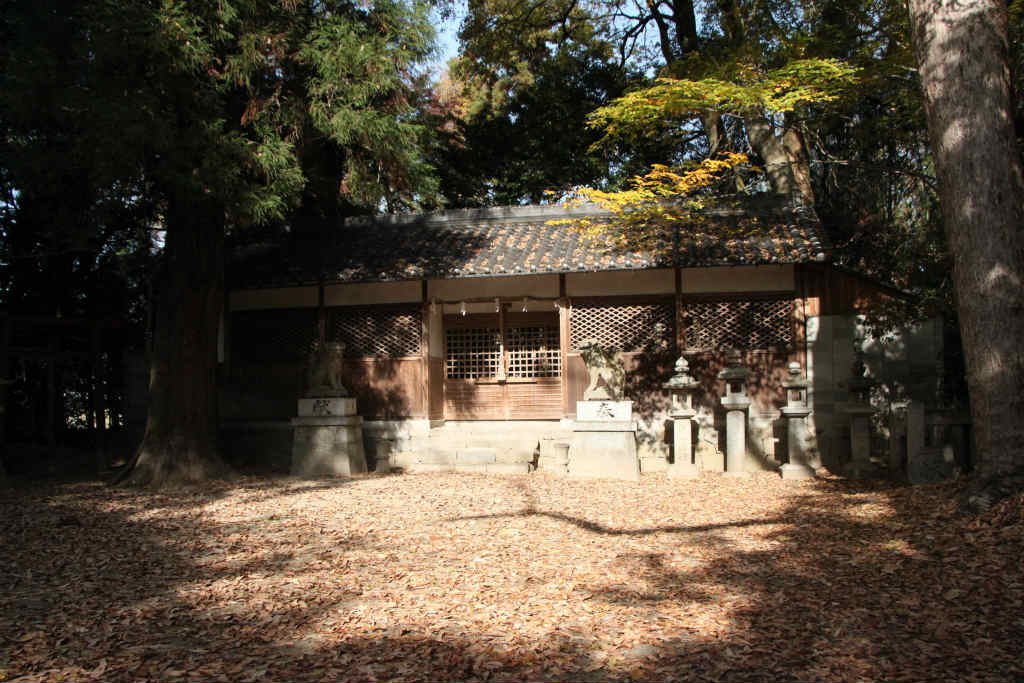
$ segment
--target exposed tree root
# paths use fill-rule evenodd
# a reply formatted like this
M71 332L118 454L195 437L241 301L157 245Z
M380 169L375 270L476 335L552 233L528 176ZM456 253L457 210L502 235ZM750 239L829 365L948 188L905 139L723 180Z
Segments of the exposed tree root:
M1024 467L1020 467L1011 471L997 475L976 479L963 491L961 508L969 514L977 514L987 511L1006 499L1024 492Z
M174 443L149 445L145 441L140 447L132 461L113 483L129 487L143 487L157 489L194 486L209 480L230 477L234 471L214 452L206 452L193 447L176 447Z

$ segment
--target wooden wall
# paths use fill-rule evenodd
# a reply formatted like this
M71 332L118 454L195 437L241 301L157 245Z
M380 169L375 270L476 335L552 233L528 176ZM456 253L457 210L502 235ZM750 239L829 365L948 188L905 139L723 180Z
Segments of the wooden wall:
M359 414L366 418L375 419L427 418L427 409L422 358L417 357L388 359L366 358L344 360L343 379L345 385L357 400ZM289 419L295 416L297 398L301 396L305 379L305 363L295 361L280 363L233 363L223 385L221 408L222 419L275 420Z
M457 420L560 419L561 415L561 377L539 377L526 382L521 381L495 382L477 382L473 380L445 380L444 387L445 418Z
M348 359L344 362L343 381L357 401L360 414L366 418L383 419L395 419L407 417L427 418L427 400L423 372L423 363L420 356L394 359L372 358Z
M875 307L903 296L897 290L855 274L840 270L833 266L824 264L803 264L796 270L796 287L798 295L806 302L806 316L854 314L863 314Z

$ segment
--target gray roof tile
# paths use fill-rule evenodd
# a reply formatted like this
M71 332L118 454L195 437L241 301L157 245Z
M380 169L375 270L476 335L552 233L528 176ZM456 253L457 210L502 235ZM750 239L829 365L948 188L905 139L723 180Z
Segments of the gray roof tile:
M232 286L262 286L300 282L333 281L346 282L465 277L533 273L557 273L680 266L685 267L795 263L825 260L828 249L820 223L812 211L770 199L749 199L730 208L708 211L704 224L710 226L695 233L680 229L676 237L667 229L663 247L647 252L608 249L599 244L589 243L568 226L547 224L550 219L597 214L592 206L567 212L559 207L533 206L355 218L346 220L333 234L333 245L302 249L285 264L257 264L250 260L236 261L231 271ZM670 246L674 240L679 245L674 254ZM728 233L746 236L728 238Z

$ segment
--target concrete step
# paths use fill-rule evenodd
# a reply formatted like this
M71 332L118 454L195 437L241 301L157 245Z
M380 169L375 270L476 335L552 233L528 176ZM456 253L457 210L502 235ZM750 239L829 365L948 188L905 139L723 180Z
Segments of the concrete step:
M460 463L450 464L417 462L409 465L404 469L409 473L446 473L450 472L488 474L529 474L532 468L529 463L500 463L496 462L486 463Z
M407 468L407 471L411 473L433 473L450 472L454 471L454 466L449 464L427 463L415 463Z
M522 462L520 463L492 463L485 465L487 474L528 474L531 470L531 464Z
M455 450L455 460L456 464L470 463L477 464L496 463L497 455L497 450L493 448L470 447Z
M454 465L456 461L456 453L441 449L432 448L426 452L419 455L417 462L425 464L450 465Z
M390 460L392 466L405 469L415 464L419 461L419 454L411 451L401 451L403 452L392 453Z
M538 470L547 471L552 471L558 473L564 473L567 465L564 461L553 456L546 457L542 456L538 458L537 467Z

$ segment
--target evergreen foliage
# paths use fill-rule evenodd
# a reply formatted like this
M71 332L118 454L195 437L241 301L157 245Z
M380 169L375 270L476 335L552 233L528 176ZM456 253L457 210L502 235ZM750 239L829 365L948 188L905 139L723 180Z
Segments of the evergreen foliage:
M84 0L70 5L54 0L13 0L6 4L0 31L0 118L5 244L11 262L42 263L52 291L47 312L68 312L59 292L72 283L66 276L85 260L97 267L121 246L148 256L151 226L162 230L164 270L158 288L162 300L152 363L150 416L137 467L137 483L157 484L198 479L216 471L216 330L223 298L223 243L226 232L290 218L296 211L330 217L358 209L416 207L435 193L434 177L420 150L421 125L415 120L413 87L419 64L431 53L433 34L427 4L418 1L330 2L291 0L222 0L214 4L176 0ZM31 278L17 279L19 267L8 267L7 301L25 298Z

